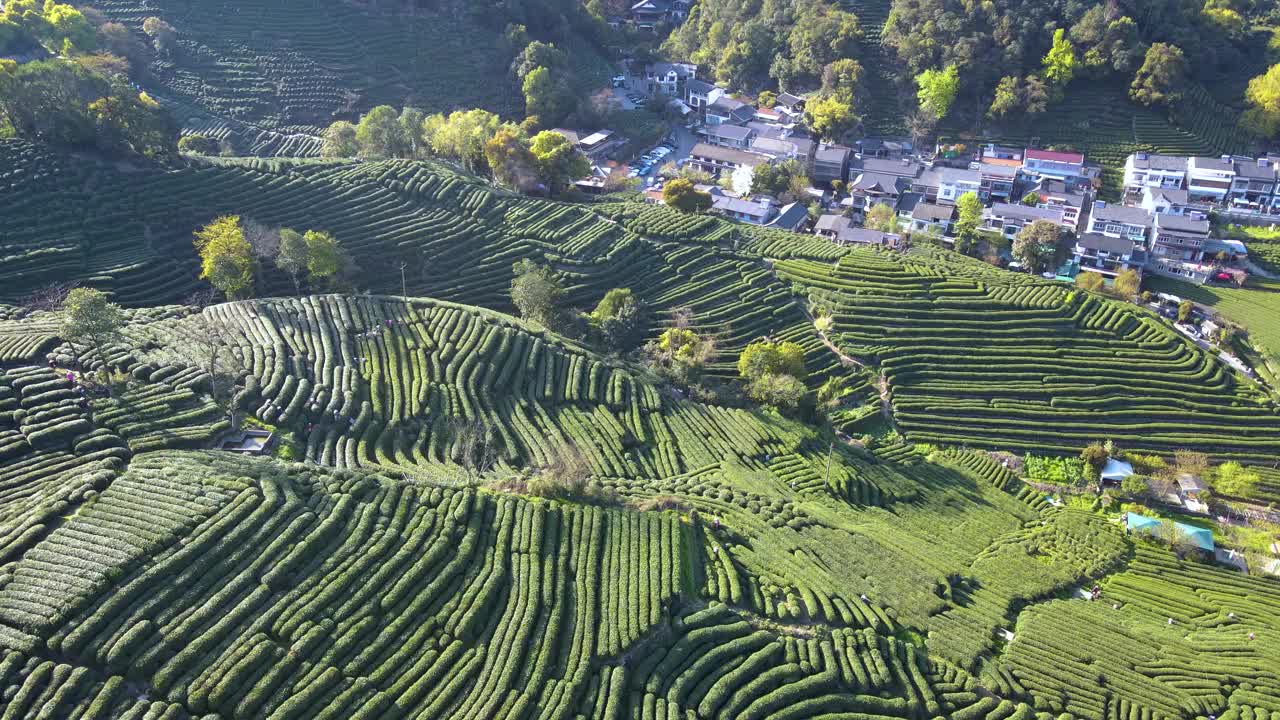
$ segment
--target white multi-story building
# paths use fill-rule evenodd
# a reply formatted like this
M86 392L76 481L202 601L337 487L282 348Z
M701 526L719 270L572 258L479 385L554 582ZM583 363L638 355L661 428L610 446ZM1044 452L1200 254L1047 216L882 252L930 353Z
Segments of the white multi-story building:
M1217 158L1196 156L1189 159L1187 165L1187 188L1191 200L1205 200L1213 202L1223 202L1229 194L1236 175L1234 160L1228 155Z
M1127 197L1135 199L1142 194L1145 188L1170 189L1185 189L1188 164L1188 158L1184 157L1144 153L1133 153L1126 158L1124 173L1124 185Z

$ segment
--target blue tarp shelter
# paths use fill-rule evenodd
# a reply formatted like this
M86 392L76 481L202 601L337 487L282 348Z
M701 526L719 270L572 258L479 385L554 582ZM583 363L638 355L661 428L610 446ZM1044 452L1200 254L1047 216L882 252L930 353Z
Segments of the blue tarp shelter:
M1173 524L1186 536L1189 541L1205 551L1212 553L1215 548L1212 533L1209 529L1176 522ZM1126 528L1130 531L1136 531L1151 534L1155 533L1162 523L1160 519L1130 512L1125 515Z

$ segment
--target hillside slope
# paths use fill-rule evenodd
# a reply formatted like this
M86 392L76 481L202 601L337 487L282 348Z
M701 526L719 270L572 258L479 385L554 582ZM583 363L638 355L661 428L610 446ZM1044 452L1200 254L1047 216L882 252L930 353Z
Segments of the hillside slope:
M171 109L184 129L231 140L239 154L278 155L316 155L320 147L314 136L335 119L349 119L376 105L413 106L432 112L481 107L507 116L523 110L521 91L507 72L511 52L503 47L501 23L495 15L484 16L472 4L456 2L360 5L336 0L250 2L151 0L105 0L92 4L145 40L141 25L146 17L159 17L177 30L176 49L156 55L148 68L147 89ZM572 43L584 66L603 63L586 42Z

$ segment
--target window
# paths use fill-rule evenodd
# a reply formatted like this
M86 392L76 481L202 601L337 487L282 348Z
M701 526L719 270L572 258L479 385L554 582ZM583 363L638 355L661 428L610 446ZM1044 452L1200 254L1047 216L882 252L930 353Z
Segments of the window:
M1103 231L1106 233L1115 234L1119 234L1123 231L1123 227L1121 225L1113 223L1105 223Z

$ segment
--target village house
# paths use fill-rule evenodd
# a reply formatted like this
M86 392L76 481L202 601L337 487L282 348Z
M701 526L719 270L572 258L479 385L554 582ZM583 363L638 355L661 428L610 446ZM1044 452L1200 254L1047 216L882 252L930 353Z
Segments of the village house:
M750 127L720 124L707 126L705 133L706 142L713 145L746 150L750 148L757 133Z
M1095 272L1112 279L1123 271L1132 269L1140 273L1146 261L1146 253L1142 244L1128 237L1116 237L1089 232L1079 235L1073 247L1073 260L1081 270Z
M949 231L955 211L955 206L934 204L926 202L917 202L912 210L910 218L910 228L912 232L929 232L944 236Z
M1182 215L1161 214L1154 217L1154 228L1151 246L1149 269L1159 274L1200 283L1206 282L1214 267L1204 263L1206 245L1209 240L1210 224L1208 220Z
M1043 178L1055 178L1061 180L1069 180L1085 177L1084 160L1084 155L1080 153L1033 149L1027 148L1023 154L1022 173L1033 181L1038 181Z
M753 118L755 111L751 106L728 96L722 95L705 107L704 115L707 126L723 124L745 124Z
M1244 158L1234 159L1233 164L1235 173L1229 192L1231 207L1238 209L1242 208L1260 212L1270 211L1276 187L1276 168L1269 157L1261 157L1254 159Z
M995 203L983 211L983 227L1011 238L1017 234L1024 226L1029 225L1038 220L1045 220L1065 226L1063 209L1059 208L1044 208L1008 203Z
M695 77L690 77L685 84L685 103L702 118L707 107L722 97L726 95L726 90Z
M1101 201L1095 201L1091 209L1087 232L1105 235L1112 237L1124 237L1144 245L1152 225L1152 215L1142 208L1112 204Z
M848 203L856 212L864 213L876 204L885 204L896 209L900 197L906 186L906 179L872 172L862 172L851 181L847 189L849 194Z
M896 248L900 246L901 240L899 235L865 228L856 227L851 219L841 215L827 214L820 217L815 224L815 234L821 237L828 238L838 245L864 244Z
M1178 215L1191 214L1208 210L1205 206L1191 203L1189 199L1189 192L1183 188L1168 188L1144 187L1138 206L1152 214L1169 214Z
M631 5L625 16L625 20L630 24L639 29L651 31L656 31L661 24L679 24L687 18L693 0L640 0Z
M697 65L682 63L648 63L644 68L645 89L650 96L663 95L674 98L683 98L685 82L696 75Z
M754 172L754 168L769 162L769 158L761 155L731 148L720 147L704 143L697 143L691 150L688 162L695 167L718 178L728 175L732 180L734 190L740 193L749 193Z
M852 153L850 148L839 145L829 145L824 143L819 146L814 156L811 178L814 183L829 183L836 180L843 182L847 180L849 171L849 164Z
M855 175L864 172L903 178L914 179L922 174L924 167L921 163L913 159L905 158L895 160L862 156L851 161L850 174Z
M766 198L759 199L739 198L726 195L717 195L712 198L712 206L711 211L729 218L756 225L764 225L772 218L775 212L772 201Z
M1223 156L1219 158L1205 157L1192 157L1187 162L1187 188L1191 200L1198 200L1223 203L1231 189L1236 174L1235 165L1230 156Z
M1077 232L1084 208L1088 202L1088 198L1084 191L1061 180L1045 178L1032 191L1038 196L1037 207L1058 208L1063 209L1063 225Z
M987 144L982 147L980 153L980 163L1021 169L1023 162L1023 148Z
M770 227L796 232L802 232L808 225L810 221L807 207L799 202L793 202L778 208L778 214L766 224Z
M1163 155L1142 152L1129 155L1126 159L1124 169L1124 185L1126 198L1135 199L1148 188L1155 189L1180 190L1186 188L1187 161L1185 157Z
M926 198L943 205L954 205L960 196L969 192L977 193L980 189L981 181L980 174L975 170L946 167L935 167L931 172L937 180L937 187L935 196L931 199L926 191Z
M1009 165L984 161L976 164L980 182L977 196L985 203L996 202L1007 202L1011 200L1014 192L1018 169L1017 165Z

